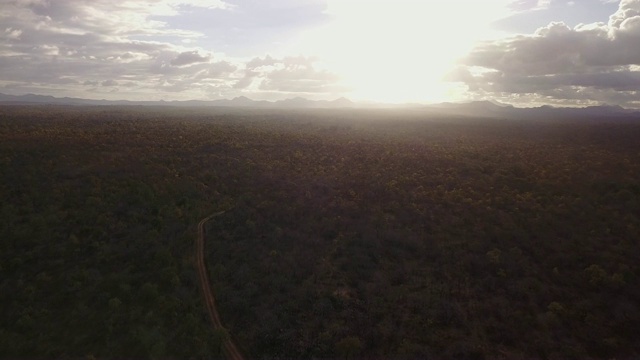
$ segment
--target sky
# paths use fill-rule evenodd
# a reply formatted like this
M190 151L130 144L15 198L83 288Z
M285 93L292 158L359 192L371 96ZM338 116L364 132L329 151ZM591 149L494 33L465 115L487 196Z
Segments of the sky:
M429 103L489 100L521 106L583 106L607 104L640 109L640 0L343 0L0 0L0 93L19 95L29 93L62 97L119 100L211 100L244 96L257 100L276 100L297 97L328 101L342 96L359 102Z

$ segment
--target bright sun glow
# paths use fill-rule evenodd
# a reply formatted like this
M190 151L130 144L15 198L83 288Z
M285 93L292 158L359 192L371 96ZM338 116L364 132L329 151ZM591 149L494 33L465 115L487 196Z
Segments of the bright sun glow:
M437 0L433 1L391 0L387 1L377 0L360 1L356 0L329 0L328 14L334 19L330 24L305 34L298 45L299 50L317 54L325 63L326 68L338 74L347 88L351 89L352 99L388 102L432 102L448 100L455 96L456 89L441 80L455 65L457 60L469 50L476 41L492 36L489 26L491 22L506 15L508 0L476 1Z

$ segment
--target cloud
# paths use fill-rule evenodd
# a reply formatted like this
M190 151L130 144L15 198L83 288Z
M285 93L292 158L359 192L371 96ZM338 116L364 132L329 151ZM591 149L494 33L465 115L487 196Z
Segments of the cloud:
M473 95L480 97L491 97L509 100L515 97L530 96L534 98L544 97L556 101L577 104L581 101L610 102L628 106L636 106L632 99L640 93L640 69L635 65L640 63L640 0L622 0L617 11L612 15L607 23L580 24L573 29L561 22L552 23L539 29L531 35L521 35L484 43L475 47L463 61L462 66L450 75L450 79L466 84Z
M245 76L234 84L235 89L240 89L249 88L253 85L257 84L257 90L266 91L273 91L289 93L306 93L335 92L340 90L337 84L339 79L338 76L326 70L316 68L317 59L310 57L299 56L297 57L286 57L278 59L268 55L262 58L258 57L254 58L245 64Z
M637 23L640 18L640 1L634 0L621 0L618 11L610 17L609 25L612 29L616 29L624 31L633 29L638 30Z
M250 35L261 40L260 55L275 41L280 41L282 32L305 27L307 20L317 24L326 20L324 0L279 0L268 3L252 0L250 7L245 1L199 0L5 0L0 8L0 91L18 94L30 92L50 95L84 97L88 92L97 98L169 99L214 98L247 95L258 98L278 99L296 91L318 94L332 91L336 76L320 68L314 59L302 57L285 57L255 56L255 48L234 58L221 51L236 49L236 43L246 44L244 38ZM271 37L259 37L266 33Z
M523 11L541 10L549 7L552 0L515 0L508 6L513 10L518 12Z
M19 39L20 35L22 34L22 30L16 29L9 27L4 30L4 34L3 34L6 39L14 40Z
M221 61L210 64L195 75L194 77L202 80L211 79L224 79L233 74L238 68L237 66L227 61Z
M179 54L173 59L170 61L171 65L176 66L182 66L189 65L197 63L208 62L210 58L209 54L205 56L199 54L198 51L186 51L188 52L183 52Z
M118 82L114 80L110 79L111 80L106 80L102 82L101 81L101 86L106 87L110 87L117 86L118 84Z
M14 0L5 2L0 9L0 39L0 61L3 65L0 69L0 86L15 92L31 92L71 96L82 96L87 86L93 86L95 92L116 90L121 87L139 91L131 94L141 98L157 94L158 84L169 81L180 82L192 79L200 72L207 71L208 75L199 81L204 89L213 76L234 71L234 66L221 55L218 63L210 64L212 57L211 52L195 47L186 47L182 40L203 37L201 33L170 26L154 16L161 15L166 18L185 11L193 11L196 7L213 8L229 11L234 7L220 1L135 0L127 1L83 0L55 1L51 0ZM236 79L228 79L229 85Z

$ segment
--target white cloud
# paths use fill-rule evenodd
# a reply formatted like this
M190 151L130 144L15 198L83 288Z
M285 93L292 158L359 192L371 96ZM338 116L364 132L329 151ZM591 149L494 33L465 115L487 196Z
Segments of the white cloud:
M473 96L499 98L507 101L516 95L534 98L541 96L554 101L578 104L583 101L608 102L635 107L633 97L640 93L640 73L634 65L640 62L640 0L622 0L617 12L611 16L609 22L583 25L571 28L563 23L552 23L527 36L516 36L480 44L467 56L461 68L451 74L451 78L466 84ZM482 68L482 72L472 73L471 68Z
M268 55L262 58L256 57L246 63L244 77L237 80L234 86L237 89L251 89L255 91L273 91L283 93L319 93L323 92L334 93L345 91L338 84L339 79L337 75L326 70L318 69L316 65L318 59L301 56L295 57L273 58Z
M220 75L233 73L237 69L220 54L218 62L211 63L212 52L186 45L181 40L197 38L204 35L193 31L170 27L164 22L155 19L156 15L173 16L182 11L191 11L195 8L215 8L229 10L233 7L221 1L179 1L175 0L135 1L75 0L61 1L41 0L13 0L0 6L0 21L4 26L0 36L10 41L0 42L0 86L9 92L31 92L71 96L86 96L87 87L99 97L107 97L114 90L130 91L131 98L142 99L157 96L157 89L167 83L188 92L184 97L197 97L205 95L200 89L208 87L212 83L220 85ZM197 77L199 82L193 87L184 85ZM235 78L223 80L231 86Z
M102 87L103 86L106 87L110 87L117 86L118 84L118 82L114 80L110 79L111 80L106 80L100 83Z
M533 11L547 9L551 4L551 0L515 0L508 6L513 10L517 12L526 11Z
M528 35L506 37L489 27L492 22L516 11L520 14L541 14L569 0L490 0L479 2L460 0L415 1L411 0L275 0L271 2L235 0L5 0L0 8L0 92L32 92L65 96L83 96L90 91L94 97L142 99L177 99L246 96L269 99L301 95L317 98L333 98L346 95L359 99L390 101L445 101L450 93L440 80L460 55L466 58L449 78L469 89L470 98L493 97L515 102L530 99L581 104L603 101L632 105L640 87L640 10L640 0L622 0L608 22L584 24L572 27L561 22L551 23ZM498 39L477 44L479 39Z
M4 32L4 37L8 39L15 40L19 39L20 35L22 34L22 30L10 28L6 28Z
M210 55L200 55L198 51L185 51L187 52L182 52L175 57L175 58L170 61L171 65L176 66L184 66L193 64L198 63L208 62L210 58Z
M225 11L242 26L254 26L252 18L262 14L248 12L244 4L217 0L8 0L0 8L0 63L0 91L18 93L31 92L61 96L86 96L88 91L96 97L142 99L183 99L237 96L243 94L266 98L272 97L269 93L285 96L296 91L315 93L332 90L330 86L336 77L316 66L310 58L282 57L275 59L253 56L249 59L232 58L214 49L203 48L201 40L209 36L186 22L187 16L211 10L219 18ZM272 5L278 9L270 10L271 5L262 5L263 10L288 12L278 17L294 23L299 8L309 18L311 10L323 8L322 0L308 0L303 4L289 0L280 0ZM273 63L271 69L267 65L268 61Z

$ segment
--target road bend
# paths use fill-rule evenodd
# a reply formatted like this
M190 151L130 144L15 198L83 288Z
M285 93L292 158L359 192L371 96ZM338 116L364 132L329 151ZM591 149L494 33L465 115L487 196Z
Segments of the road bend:
M205 224L210 220L225 213L225 211L220 211L209 216L201 220L198 224L198 232L195 245L195 250L196 266L198 273L200 285L204 300L205 305L214 329L222 329L223 327L219 314L216 307L215 298L212 291L204 259L204 243L205 245L204 228ZM224 340L223 347L226 357L232 360L243 360L243 357L229 336Z

